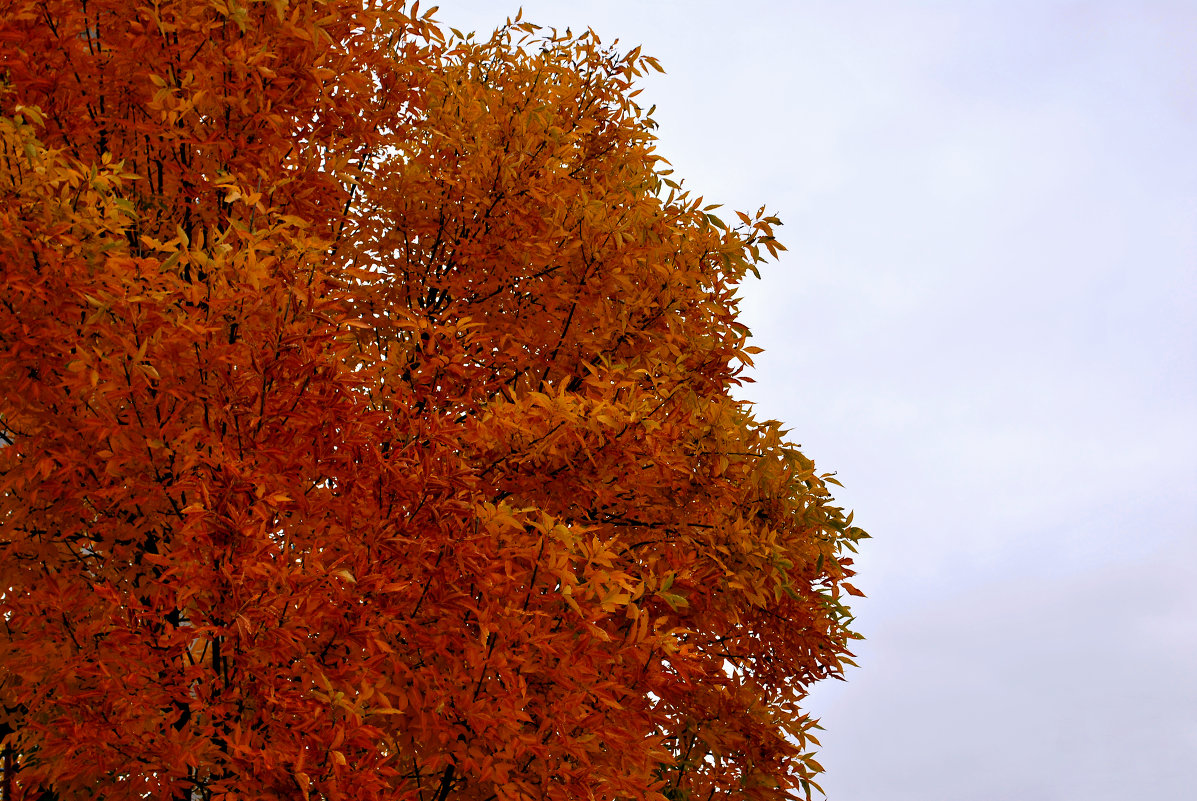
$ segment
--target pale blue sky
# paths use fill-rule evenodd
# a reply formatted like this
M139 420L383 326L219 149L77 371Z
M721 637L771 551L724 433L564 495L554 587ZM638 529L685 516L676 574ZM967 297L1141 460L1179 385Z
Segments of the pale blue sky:
M1188 800L1197 780L1197 316L1197 2L764 1L719 2L527 0L524 18L547 25L586 27L660 57L669 74L646 81L645 104L657 104L661 152L698 193L736 209L767 205L782 217L788 254L744 290L744 318L765 350L747 392L763 416L783 420L822 468L836 470L846 486L839 496L872 534L861 559L860 664L847 683L817 688L809 702L824 721L825 786L832 801L1039 801ZM457 28L489 31L519 3L446 1L437 16Z

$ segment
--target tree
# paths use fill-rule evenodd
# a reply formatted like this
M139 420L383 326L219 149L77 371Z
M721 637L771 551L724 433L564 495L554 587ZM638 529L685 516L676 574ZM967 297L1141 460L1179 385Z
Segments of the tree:
M849 553L864 535L834 503L812 462L731 393L754 352L736 315L736 285L779 248L764 210L728 226L670 178L632 84L655 60L514 19L485 41L441 30L427 11L366 0L0 0L0 572L0 730L5 736L4 799L632 799L785 798L814 784L813 722L799 707L809 685L850 665Z

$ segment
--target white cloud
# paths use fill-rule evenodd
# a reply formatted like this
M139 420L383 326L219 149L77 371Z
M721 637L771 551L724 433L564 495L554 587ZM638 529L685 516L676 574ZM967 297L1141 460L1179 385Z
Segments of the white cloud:
M662 58L670 74L647 82L646 102L660 104L661 152L710 201L753 210L763 202L783 218L787 257L745 288L744 317L765 349L748 391L764 417L783 420L823 469L837 470L846 487L838 496L876 537L862 549L860 624L870 638L847 684L817 688L813 701L824 714L826 786L835 800L1188 798L1194 783L1197 651L1192 543L1197 530L1197 159L1197 9L1189 2L994 0L924 2L578 2L526 0L525 17L578 28L586 24ZM472 28L497 19L493 2L463 2L441 13Z

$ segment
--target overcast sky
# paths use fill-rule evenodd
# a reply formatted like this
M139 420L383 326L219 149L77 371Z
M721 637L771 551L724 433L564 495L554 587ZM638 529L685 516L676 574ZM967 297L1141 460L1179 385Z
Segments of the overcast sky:
M747 392L763 417L784 420L806 453L846 484L838 496L874 536L862 549L858 629L867 636L848 682L815 688L809 707L824 720L824 787L832 801L1115 801L1189 801L1197 777L1197 2L1016 0L715 2L524 0L526 20L585 29L660 57L669 74L646 82L645 105L657 104L661 151L697 193L737 209L767 206L782 218L787 255L744 289L744 319L765 351ZM444 0L438 17L454 27L490 32L519 2Z

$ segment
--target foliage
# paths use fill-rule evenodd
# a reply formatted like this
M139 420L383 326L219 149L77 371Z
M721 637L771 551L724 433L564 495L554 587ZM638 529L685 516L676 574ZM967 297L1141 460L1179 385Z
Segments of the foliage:
M442 31L426 11L363 0L0 0L0 576L0 695L7 799L294 799L785 798L812 785L812 722L799 708L808 685L849 665L848 552L863 535L832 501L812 462L730 394L754 351L736 317L735 286L778 246L764 210L729 227L670 179L632 84L655 60L514 19L486 41Z

